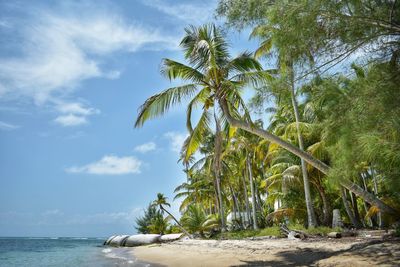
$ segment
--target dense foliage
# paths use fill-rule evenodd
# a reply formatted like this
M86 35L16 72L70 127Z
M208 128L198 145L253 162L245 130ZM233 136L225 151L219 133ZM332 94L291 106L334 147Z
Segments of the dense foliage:
M254 228L254 233L259 233L259 229L279 223L298 223L313 227L319 225L331 226L333 209L340 209L346 226L363 227L387 227L399 219L400 199L400 59L400 2L356 0L337 1L319 0L313 1L221 0L216 13L226 17L226 27L232 30L253 27L251 37L260 40L260 47L253 53L244 53L232 58L228 51L228 44L222 30L213 25L187 28L181 44L187 62L181 63L168 59L163 60L162 73L170 79L179 79L184 85L168 89L148 99L141 108L136 126L140 126L148 119L162 115L174 104L188 100L187 123L189 136L182 148L182 159L188 180L175 189L176 197L181 199L182 225L191 232L202 235L206 232ZM240 95L245 87L253 87L255 94L250 103L245 103ZM195 107L202 107L202 114L196 126L192 127L191 114ZM274 68L263 71L260 59ZM253 113L259 113L265 120L253 121ZM207 223L207 219L218 214L219 218ZM192 157L197 150L202 157ZM226 224L228 212L231 219Z

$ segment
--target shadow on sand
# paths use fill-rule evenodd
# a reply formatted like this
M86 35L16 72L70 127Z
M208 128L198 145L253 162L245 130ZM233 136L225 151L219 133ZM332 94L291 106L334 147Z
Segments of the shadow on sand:
M377 265L378 266L386 264L389 266L395 266L393 263L394 258L391 252L383 243L389 244L395 242L400 242L398 241L393 241L373 240L366 243L353 245L351 248L344 250L332 252L316 249L300 249L289 251L283 251L276 254L279 259L267 261L242 261L243 265L235 265L238 266L272 266L276 267L291 266L316 266L316 263L320 260L325 259L348 252L354 255L362 256L364 258L373 258ZM377 256L376 247L369 248L370 245L383 244L379 248L379 256Z

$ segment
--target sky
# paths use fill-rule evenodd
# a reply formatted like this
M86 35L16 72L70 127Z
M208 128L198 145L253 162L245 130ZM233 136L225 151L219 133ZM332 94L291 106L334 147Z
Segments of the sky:
M223 23L214 17L217 0L194 1L152 0L120 1L14 1L0 0L0 236L78 236L103 237L115 234L131 234L136 232L134 225L135 217L143 215L143 210L156 196L158 192L164 193L172 204L171 211L178 216L179 201L173 201L173 189L185 180L182 166L178 161L180 147L187 134L185 128L185 104L171 110L162 118L149 121L140 130L133 127L138 108L150 96L177 83L171 83L160 75L159 68L162 57L182 61L182 53L178 44L184 33L184 28L190 24L197 25L214 21L218 24ZM233 56L241 51L254 49L257 44L248 42L248 33L228 33Z

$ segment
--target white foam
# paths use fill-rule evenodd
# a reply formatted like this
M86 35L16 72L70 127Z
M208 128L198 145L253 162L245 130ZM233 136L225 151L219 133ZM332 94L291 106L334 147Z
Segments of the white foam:
M105 248L107 249L103 249L102 252L104 253L108 253L112 252L112 249L110 248Z

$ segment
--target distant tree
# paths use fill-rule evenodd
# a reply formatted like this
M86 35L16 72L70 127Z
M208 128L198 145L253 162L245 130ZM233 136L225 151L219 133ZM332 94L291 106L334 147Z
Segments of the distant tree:
M150 203L147 208L148 209L144 210L144 215L141 217L136 218L135 223L136 221L136 225L135 227L138 232L143 234L147 234L150 233L149 227L154 219L158 217L160 212L157 209L157 208Z
M159 211L157 211L156 216L152 218L149 225L148 226L148 230L150 234L158 234L162 235L168 232L168 228L170 227L169 221L171 218L172 217L168 216L164 218L163 214Z
M157 195L157 199L153 201L152 206L153 207L159 207L159 210L161 213L166 212L176 223L187 236L190 237L190 235L182 226L179 222L169 211L165 209L165 205L166 206L170 207L170 205L167 201L167 197L165 197L162 193L158 193Z

